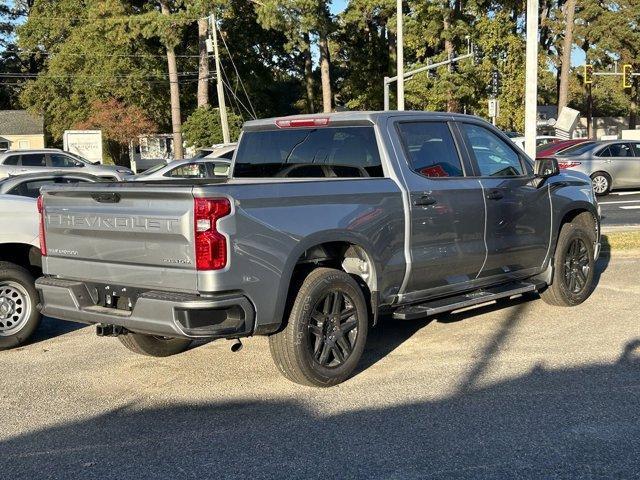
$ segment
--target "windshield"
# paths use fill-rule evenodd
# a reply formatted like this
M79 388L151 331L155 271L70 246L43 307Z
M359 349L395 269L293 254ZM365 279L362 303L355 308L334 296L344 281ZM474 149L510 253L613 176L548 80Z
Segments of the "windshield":
M596 142L584 142L586 143L581 143L573 146L561 151L558 155L580 155L592 149L596 146Z
M162 164L162 163L151 167L143 172L137 175L139 177L147 176L156 172L160 170L166 166L166 164Z
M248 131L244 133L237 153L233 176L238 177L267 178L272 177L307 178L322 177L382 177L383 173L373 127L363 126L352 127L330 127L306 129L286 129L262 131Z

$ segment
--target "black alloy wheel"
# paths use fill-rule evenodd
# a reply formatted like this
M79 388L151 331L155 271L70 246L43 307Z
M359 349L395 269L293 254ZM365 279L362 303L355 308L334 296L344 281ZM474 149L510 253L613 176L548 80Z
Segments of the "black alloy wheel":
M565 286L570 293L578 294L587 286L590 267L589 253L585 242L580 238L574 238L568 246L564 261L564 277Z
M321 299L316 304L309 323L309 343L314 361L323 367L334 368L343 364L352 354L358 336L358 314L354 306L354 302L347 293L338 289L329 292Z

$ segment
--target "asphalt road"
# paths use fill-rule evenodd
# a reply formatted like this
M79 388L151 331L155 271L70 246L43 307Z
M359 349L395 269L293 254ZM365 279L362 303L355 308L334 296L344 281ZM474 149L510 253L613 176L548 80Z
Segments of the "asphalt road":
M603 227L611 227L640 226L640 190L624 190L610 193L609 195L597 198L601 206L602 222Z
M204 344L173 358L157 359L137 356L124 349L117 340L96 338L91 328L47 321L34 344L12 351L0 352L0 477L8 479L74 478L145 479L264 478L506 479L527 478L640 478L640 286L637 275L639 258L621 257L599 263L603 273L596 291L587 303L572 309L552 308L539 300L525 302L513 299L507 308L489 306L432 321L403 322L386 320L372 332L360 372L345 384L328 390L299 387L281 378L271 363L266 338L249 339L240 353L230 353L230 341Z

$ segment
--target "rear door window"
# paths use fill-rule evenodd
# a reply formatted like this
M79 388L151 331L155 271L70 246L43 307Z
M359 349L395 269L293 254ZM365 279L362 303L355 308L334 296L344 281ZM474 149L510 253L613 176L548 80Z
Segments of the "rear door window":
M45 158L45 154L21 154L21 166L34 167L45 167L46 165Z
M630 145L626 143L622 143L618 144L613 144L598 153L598 157L633 157L634 155Z
M244 132L237 155L233 176L260 178L270 177L293 178L313 178L317 177L350 178L383 177L383 172L373 127L326 127L311 129L286 129L262 131L250 131Z
M230 167L230 163L220 162L206 162L209 172L209 176L214 177L227 177L229 173Z
M403 122L398 127L403 144L411 166L416 173L430 178L447 177L462 177L464 173L461 161L450 128L446 122Z

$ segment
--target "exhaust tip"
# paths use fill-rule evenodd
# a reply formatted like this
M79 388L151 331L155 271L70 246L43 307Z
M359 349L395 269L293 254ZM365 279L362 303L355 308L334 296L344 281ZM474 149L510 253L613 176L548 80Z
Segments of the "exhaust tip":
M233 343L231 347L231 351L234 353L239 352L243 347L243 346L242 342L238 339L235 343Z

